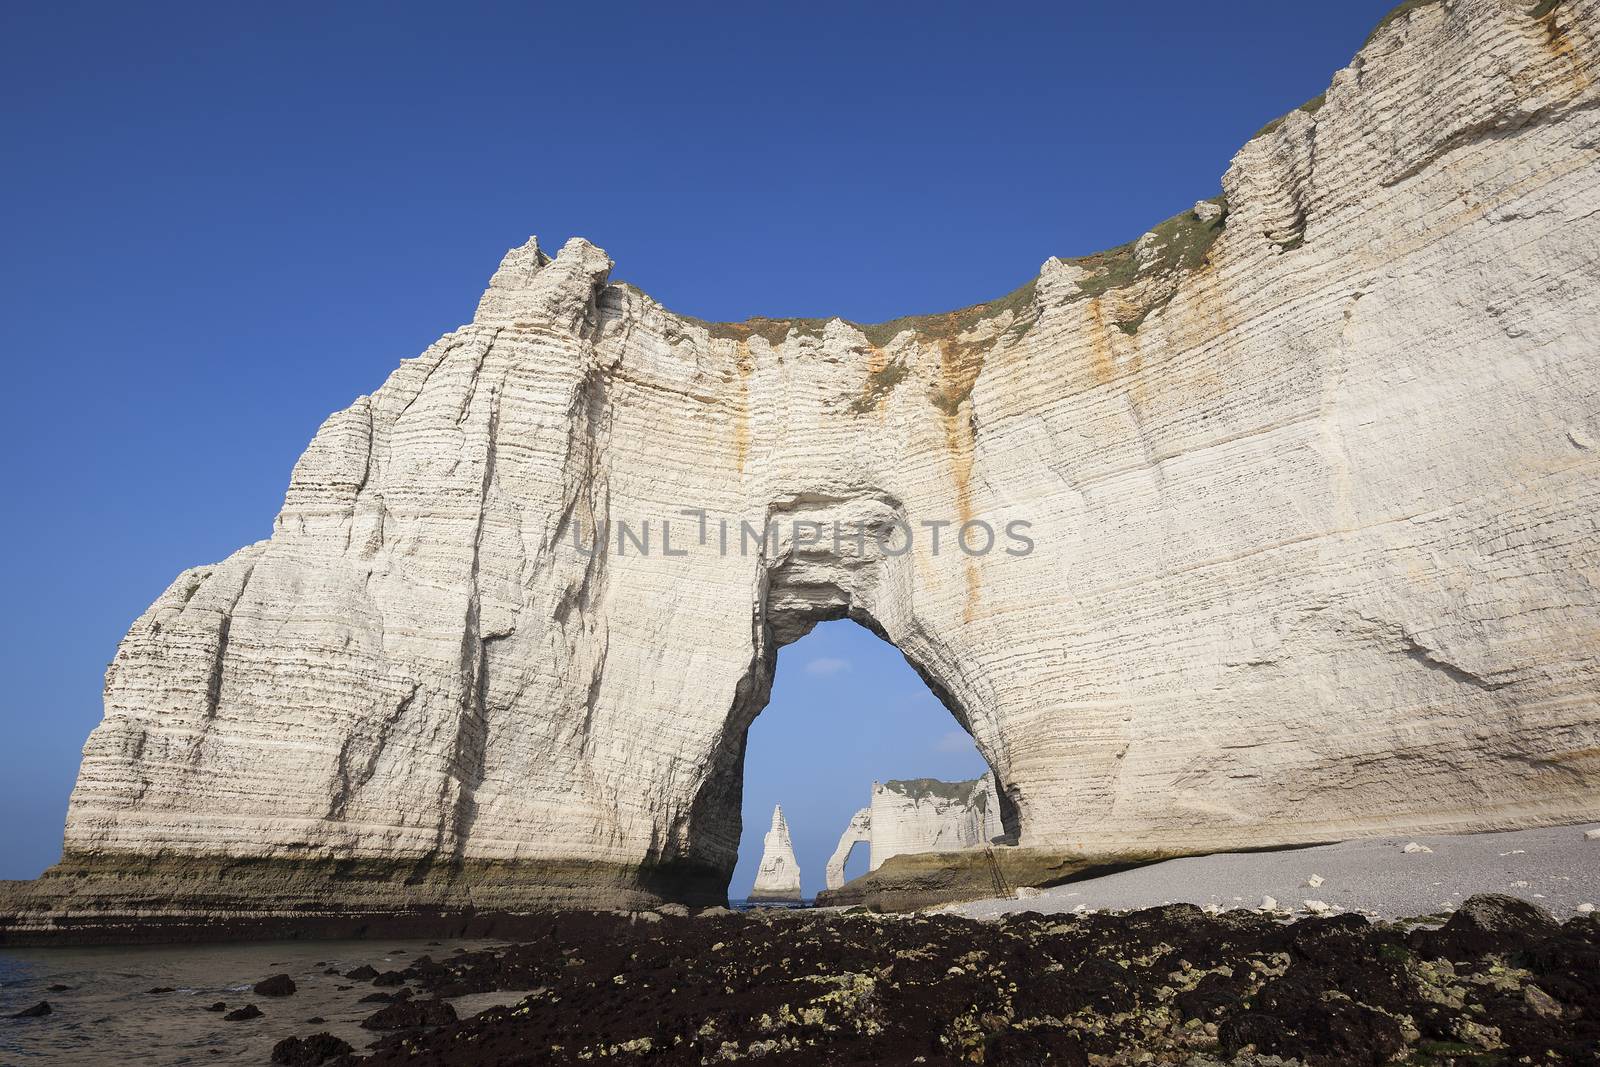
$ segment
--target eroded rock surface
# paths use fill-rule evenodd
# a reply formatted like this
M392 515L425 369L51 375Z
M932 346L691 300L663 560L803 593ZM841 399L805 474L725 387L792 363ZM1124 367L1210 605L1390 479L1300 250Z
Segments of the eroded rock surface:
M872 810L868 807L859 810L853 815L828 862L825 872L825 887L830 890L837 889L845 883L845 867L852 852L857 845L865 845L870 850L871 844Z
M856 813L842 835L826 871L826 889L837 890L844 884L844 867L855 844L864 843L869 848L868 871L875 871L892 856L911 853L952 852L989 846L1005 836L997 789L992 774L978 779L949 783L933 779L891 780L885 783L873 782L871 806Z
M1282 924L1271 916L1237 911L1213 916L1179 904L1121 915L1063 916L1013 915L989 924L936 915L898 918L786 911L618 928L613 916L564 915L524 943L459 955L409 974L430 995L451 996L497 989L538 990L517 1004L490 1009L457 1025L385 1036L359 1063L475 1065L520 1058L544 1064L588 1064L607 1059L686 1065L753 1061L781 1066L980 1063L994 1067L1129 1063L1341 1067L1395 1063L1595 1063L1600 1048L1600 924L1589 918L1529 926L1487 952L1470 927L1377 923L1352 915Z
M875 871L892 856L908 853L957 851L987 846L1005 834L996 785L991 774L970 781L946 782L930 779L894 780L873 784L871 854L868 868Z
M794 853L786 821L780 805L775 807L771 826L764 837L764 850L749 898L752 901L798 901L802 899L800 867Z
M869 327L833 320L707 324L674 313L611 276L605 253L574 239L553 260L534 241L506 256L474 318L325 423L295 469L271 538L180 576L129 632L106 676L104 721L88 741L66 828L65 873L142 872L114 883L61 879L30 893L140 896L146 918L185 898L297 909L307 900L384 908L512 899L720 899L735 859L745 729L767 700L776 649L823 619L852 616L891 639L929 680L990 762L1022 846L1071 860L1263 846L1405 830L1451 831L1585 821L1600 815L1600 449L1600 221L1599 0L1552 4L1462 0L1413 7L1384 25L1318 103L1293 112L1241 149L1213 198L1119 250L1079 260L1050 259L1036 279L989 305ZM795 535L795 520L916 531L909 553ZM971 555L950 544L958 528L1027 521L1032 553ZM742 553L738 522L783 524L776 540ZM650 523L650 555L614 533ZM936 555L922 523L952 522Z

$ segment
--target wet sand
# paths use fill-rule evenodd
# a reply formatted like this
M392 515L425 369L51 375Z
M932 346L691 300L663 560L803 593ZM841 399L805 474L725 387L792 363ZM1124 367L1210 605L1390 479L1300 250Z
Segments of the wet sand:
M383 1004L357 1002L374 991L372 984L322 973L331 968L344 972L366 964L380 970L399 969L426 953L449 955L458 949L482 950L500 942L470 941L436 942L294 941L239 944L39 949L0 949L0 1064L266 1064L275 1043L291 1033L328 1031L360 1049L377 1036L358 1025ZM299 988L291 997L269 997L252 994L251 987L268 976L288 973ZM458 1010L464 1018L492 1004L520 1000L520 991L463 999ZM206 1007L221 1000L232 1010L252 1003L263 1013L260 1018L232 1023ZM9 1017L41 1001L51 1004L52 1014L43 1018L16 1020ZM326 1024L306 1024L313 1016L327 1019ZM148 992L168 986L172 992Z

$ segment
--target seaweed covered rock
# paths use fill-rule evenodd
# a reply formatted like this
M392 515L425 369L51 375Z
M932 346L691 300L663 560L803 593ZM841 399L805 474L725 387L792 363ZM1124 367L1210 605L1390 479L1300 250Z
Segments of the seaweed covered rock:
M263 980L255 984L253 988L254 993L261 996L282 997L293 995L297 990L296 984L288 974L279 974Z
M385 1067L417 1062L470 1065L502 1059L574 1067L628 1053L674 1067L758 1059L772 1067L893 1063L1079 1064L1085 1062L1271 1062L1270 1057L1319 1067L1433 1061L1443 1055L1587 1066L1600 1060L1595 923L1579 919L1553 928L1530 922L1503 932L1502 951L1457 962L1412 951L1405 926L1344 916L1285 924L1249 911L1213 916L1186 905L1119 915L1019 915L985 923L944 915L884 916L793 912L702 918L665 917L649 926L598 913L566 914L523 943L458 954L418 983L428 998L523 990L518 1001L430 1031L421 1015L399 1016L366 1058Z
M1489 893L1470 896L1439 931L1420 934L1415 940L1423 951L1458 959L1478 957L1493 952L1503 952L1512 946L1553 935L1559 928L1553 917L1538 905L1509 895Z
M450 1004L440 999L420 1000L407 998L393 1003L365 1019L360 1024L363 1028L373 1030L392 1030L439 1026L457 1021L457 1014Z
M319 1067L328 1060L354 1052L353 1046L329 1033L323 1032L305 1038L297 1037L286 1038L275 1045L271 1053L271 1063L285 1067Z

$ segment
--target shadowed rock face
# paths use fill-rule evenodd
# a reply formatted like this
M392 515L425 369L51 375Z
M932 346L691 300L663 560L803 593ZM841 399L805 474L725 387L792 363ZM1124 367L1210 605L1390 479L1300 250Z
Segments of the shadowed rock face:
M88 741L66 828L66 870L111 873L154 856L208 890L257 870L387 869L350 892L370 901L434 902L473 863L511 871L505 892L523 902L549 883L557 898L714 897L735 865L745 730L767 700L776 650L824 619L853 617L895 643L977 741L1024 847L1069 859L1259 846L1415 828L1445 831L1577 821L1600 813L1600 560L1594 516L1600 495L1600 219L1599 0L1537 6L1465 0L1417 7L1383 26L1314 109L1296 111L1241 149L1212 200L1116 252L1046 267L1010 297L961 311L862 328L842 321L702 324L612 280L604 252L574 239L553 260L532 241L505 257L474 318L325 423L296 467L270 539L182 575L133 626L106 675L106 718ZM816 536L796 521L915 529L909 553ZM982 519L999 535L989 554L960 551L956 530ZM1033 552L1007 555L1006 524L1025 521ZM781 524L768 543L741 536L740 522ZM949 522L937 554L924 522Z

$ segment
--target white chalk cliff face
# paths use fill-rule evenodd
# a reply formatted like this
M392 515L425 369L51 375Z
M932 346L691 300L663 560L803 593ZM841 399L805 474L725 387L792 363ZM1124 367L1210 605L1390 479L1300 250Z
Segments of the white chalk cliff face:
M872 838L872 808L859 809L852 817L841 837L825 869L825 887L829 890L836 890L845 884L845 867L853 850L858 844L865 845L870 851Z
M736 860L745 730L766 702L777 648L826 618L855 617L899 646L978 742L1023 846L1094 858L1130 848L1201 851L1397 832L1527 826L1600 817L1600 1L1457 0L1418 7L1384 25L1316 106L1293 112L1240 150L1214 199L1112 254L1046 264L1038 279L991 305L866 328L840 321L707 324L674 313L611 277L605 253L574 239L552 260L531 240L496 271L475 317L323 425L294 471L271 538L181 576L133 626L106 675L105 718L88 742L66 829L67 858L112 869L129 856L511 864L528 872L597 864L685 897L720 895ZM913 527L909 553L793 533L794 520ZM959 525L981 520L1000 534L994 551L971 556L952 543ZM783 524L767 547L739 552L738 521ZM1031 522L1032 553L1008 555L1007 523ZM651 552L614 535L650 522ZM951 522L936 553L924 522ZM709 513L703 544L685 507ZM728 551L719 551L719 518L735 523Z
M996 787L991 774L972 781L950 783L927 779L889 781L873 785L871 808L871 836L869 870L876 870L891 856L910 853L951 852L986 846L1006 833L1002 823Z
M794 853L787 824L780 805L775 807L771 826L765 835L763 853L749 898L753 901L797 901L802 899L800 867Z
M845 866L855 845L864 843L869 849L868 871L875 871L890 857L903 854L958 851L987 847L1006 834L1001 817L999 797L992 773L976 780L947 782L931 779L899 780L873 783L870 806L855 813L844 831L825 870L825 887L831 891L845 885Z

